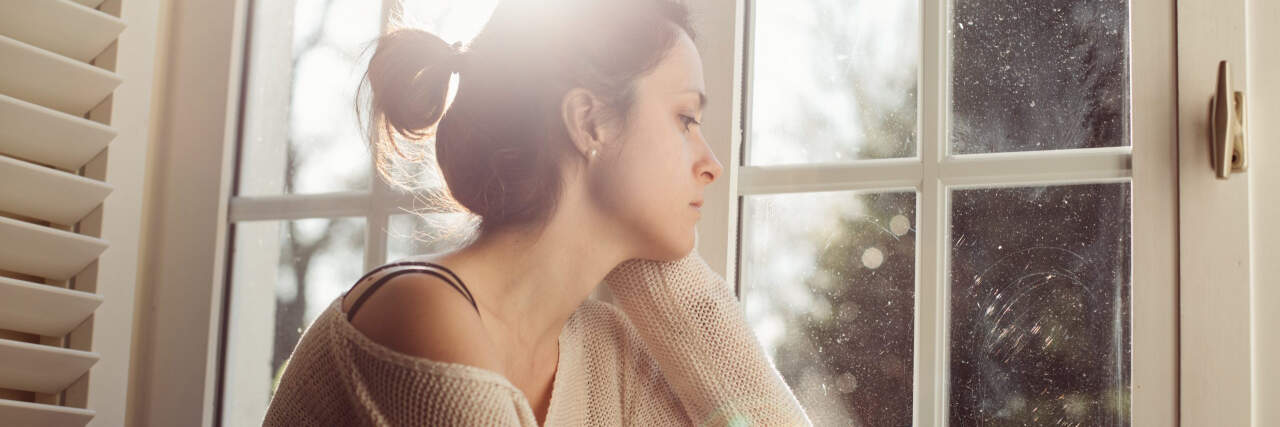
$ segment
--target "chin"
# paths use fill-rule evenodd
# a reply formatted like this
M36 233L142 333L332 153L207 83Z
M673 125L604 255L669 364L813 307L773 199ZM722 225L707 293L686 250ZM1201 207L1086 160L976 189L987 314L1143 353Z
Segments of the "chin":
M675 261L683 258L693 251L697 243L697 231L696 224L691 226L687 222L678 226L673 226L669 223L659 226L654 226L647 229L651 232L641 234L636 236L640 258L658 261Z
M673 245L662 245L665 246L656 251L655 255L652 259L660 261L675 261L680 259L689 253L692 248L692 244L685 244L683 242Z
M671 261L682 259L695 249L697 241L696 233L696 229L691 229L690 231L683 233L680 237L679 243L677 244L676 253L672 256Z
M651 247L649 252L650 256L646 256L645 258L658 261L675 261L683 258L689 254L693 249L695 245L695 238L693 234L688 232L659 241L657 245Z

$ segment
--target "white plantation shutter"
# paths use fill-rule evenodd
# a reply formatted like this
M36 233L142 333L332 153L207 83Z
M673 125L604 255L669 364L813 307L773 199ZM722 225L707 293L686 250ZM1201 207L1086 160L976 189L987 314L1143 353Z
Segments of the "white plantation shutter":
M101 238L101 214L94 214L113 191L100 167L87 167L116 138L117 132L110 124L112 94L124 80L113 71L116 63L113 45L126 26L120 18L96 9L103 0L4 0L0 2L0 130L0 421L3 425L84 426L92 420L96 411L87 408L88 373L101 357L83 329L105 298L97 293L97 260L110 244Z

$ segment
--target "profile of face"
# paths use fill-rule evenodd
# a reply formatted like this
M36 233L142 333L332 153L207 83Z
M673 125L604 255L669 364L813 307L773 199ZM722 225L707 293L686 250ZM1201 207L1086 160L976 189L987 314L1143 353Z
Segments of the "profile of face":
M658 65L635 81L634 102L622 127L609 134L597 158L588 169L588 199L633 242L637 258L675 260L689 253L695 244L695 226L701 215L698 205L703 201L706 187L721 175L723 169L704 137L700 126L705 102L705 86L700 55L692 39L683 31L677 29L678 37Z

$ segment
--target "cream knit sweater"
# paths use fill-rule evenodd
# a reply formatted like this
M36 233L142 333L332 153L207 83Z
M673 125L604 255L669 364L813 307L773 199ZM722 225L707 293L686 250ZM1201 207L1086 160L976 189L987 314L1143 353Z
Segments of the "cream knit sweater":
M545 425L601 425L812 425L799 404L769 360L745 321L742 309L727 283L694 252L677 261L628 260L611 271L605 280L618 305L588 299L573 313L559 336L560 353ZM410 425L537 426L532 410L523 393L498 372L465 365L441 362L398 353L368 339L346 320L339 297L307 328L291 356L271 402L264 426Z

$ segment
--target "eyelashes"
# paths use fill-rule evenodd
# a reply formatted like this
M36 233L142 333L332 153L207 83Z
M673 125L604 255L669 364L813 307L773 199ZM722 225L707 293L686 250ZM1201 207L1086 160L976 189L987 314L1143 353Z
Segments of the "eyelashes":
M691 130L690 127L695 124L700 126L702 124L692 117L683 114L679 116L682 122L684 123L684 127L686 131Z

